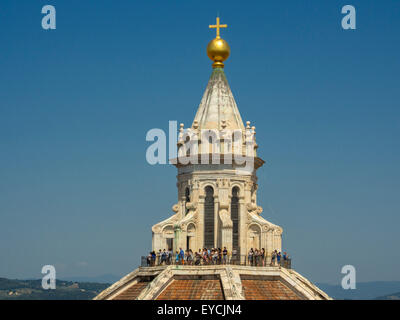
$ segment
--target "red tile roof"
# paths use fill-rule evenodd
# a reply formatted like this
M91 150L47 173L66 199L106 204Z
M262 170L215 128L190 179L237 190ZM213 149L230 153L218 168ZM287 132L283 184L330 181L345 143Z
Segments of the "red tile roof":
M133 285L124 291L120 294L113 298L113 300L135 300L137 297L141 292L148 284L150 282L145 281L143 282L139 282Z
M242 284L244 295L246 300L299 300L301 299L298 295L282 282L278 280L265 280L261 279L251 280L242 280Z
M220 280L214 279L216 280L186 280L182 280L174 279L162 293L158 296L157 300L224 300L223 290L221 284Z

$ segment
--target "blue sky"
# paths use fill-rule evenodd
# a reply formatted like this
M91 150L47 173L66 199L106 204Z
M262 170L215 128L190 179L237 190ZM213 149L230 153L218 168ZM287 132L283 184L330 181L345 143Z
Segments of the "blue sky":
M21 1L2 0L0 7L0 276L12 278L40 277L41 266L55 264L59 278L73 276L95 276L107 273L122 275L134 269L151 245L151 226L172 214L171 207L177 201L175 168L170 166L150 166L145 159L147 131L153 128L168 129L168 120L191 124L211 72L211 63L206 55L206 44L216 35L207 25L214 24L217 12L229 27L221 33L231 46L231 56L226 63L225 71L244 121L249 120L257 127L259 154L268 163L259 170L259 203L264 209L263 217L284 228L284 248L292 255L294 268L312 281L339 283L341 266L351 264L357 268L357 281L400 280L399 225L400 158L399 143L400 1L184 1ZM41 28L41 7L47 4L55 5L57 12L57 30L46 31ZM341 7L347 4L355 5L357 15L357 30L341 29Z

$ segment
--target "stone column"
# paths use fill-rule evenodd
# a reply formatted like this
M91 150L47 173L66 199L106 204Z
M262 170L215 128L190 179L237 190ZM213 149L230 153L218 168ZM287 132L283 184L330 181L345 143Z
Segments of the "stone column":
M163 235L162 235L161 231L159 232L153 232L152 239L152 250L157 252L159 249L163 249L162 246Z
M228 251L228 252L232 252L232 241L233 237L232 226L223 226L221 231L223 232L221 233L222 237L220 246L223 250L223 247L226 247Z
M181 188L180 189L178 193L179 194L178 199L178 200L180 207L180 219L182 219L185 217L186 213L186 202L185 189L186 189L183 183L180 183Z
M274 235L274 240L275 248L278 252L282 250L281 245L281 234L282 234L281 230L275 230Z
M182 224L181 226L180 243L180 247L184 250L186 250L187 246L187 225Z
M197 227L196 232L197 238L196 244L200 247L195 249L204 248L204 199L204 195L200 194L199 196L197 210L198 222L196 227Z
M202 248L202 242L200 234L200 226L202 219L202 214L204 211L203 205L200 205L200 195L199 182L196 178L193 181L192 189L191 202L195 204L196 205L196 209L194 218L195 226L195 233L193 234L193 238L190 239L193 247L192 250L197 252L199 250L198 249Z
M230 206L226 204L222 205L221 202L219 207L220 229L220 242L218 243L218 247L222 247L220 248L226 247L228 251L228 252L232 252L233 238L233 223L231 219L230 215L228 211L229 207Z
M218 195L214 190L214 247L216 247L218 243L219 227L219 199Z
M239 199L239 215L240 219L239 224L240 222L239 229L239 245L240 249L238 253L236 254L240 255L240 259L241 263L245 263L245 259L247 244L246 246L247 238L247 216L246 207L245 203L244 196L240 196Z
M174 238L173 247L174 255L176 251L180 249L178 248L181 247L180 240L181 242L181 229L179 225L175 225L174 228Z
M218 192L219 200L218 211L219 223L218 227L219 233L219 240L217 246L222 248L225 246L230 253L232 250L232 242L233 224L230 215L229 211L230 205L230 181L227 179L218 179L217 183L218 187Z
M241 239L242 243L241 248L241 262L244 263L246 259L249 247L248 241L249 241L248 229L249 221L248 207L246 207L252 203L251 195L251 191L253 186L253 182L252 181L248 179L248 180L244 182L244 192L243 196L240 197L241 209L241 223L243 234L242 232Z
M268 261L267 254L267 233L268 227L264 226L262 227L261 236L261 240L260 251L263 247L265 251L265 258L264 256L265 261L265 265L267 265Z
M267 239L267 235L266 231L263 226L262 228L261 235L260 247L259 249L263 248L266 249Z
M267 260L266 260L269 265L270 261L271 263L272 251L275 250L274 245L274 239L273 230L271 229L269 229L266 234L266 242L267 240L266 249L266 254Z

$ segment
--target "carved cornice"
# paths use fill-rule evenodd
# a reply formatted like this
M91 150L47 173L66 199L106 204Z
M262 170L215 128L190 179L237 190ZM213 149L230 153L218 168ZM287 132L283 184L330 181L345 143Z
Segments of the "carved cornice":
M222 188L228 188L230 185L230 180L226 178L218 178L216 183L217 185L217 187Z

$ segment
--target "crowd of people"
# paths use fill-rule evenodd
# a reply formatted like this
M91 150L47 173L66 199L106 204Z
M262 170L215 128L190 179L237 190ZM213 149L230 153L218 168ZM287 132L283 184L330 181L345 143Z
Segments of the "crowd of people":
M275 250L270 254L271 260L267 262L267 257L264 248L260 249L250 249L246 257L241 260L241 256L237 254L236 249L230 254L225 246L223 249L219 248L213 248L209 249L205 248L193 252L191 249L187 250L180 249L173 253L172 249L155 251L150 252L146 258L147 266L170 265L210 265L233 264L243 264L253 266L264 266L268 265L273 266L277 265L279 266L288 267L290 260L286 252L281 253Z
M228 251L225 246L223 249L219 248L214 248L210 249L204 248L194 252L190 249L185 251L180 247L174 254L171 249L167 250L166 249L162 250L160 249L157 253L153 251L148 254L147 259L147 266L164 265L174 264L177 265L200 265L223 264L228 264Z

